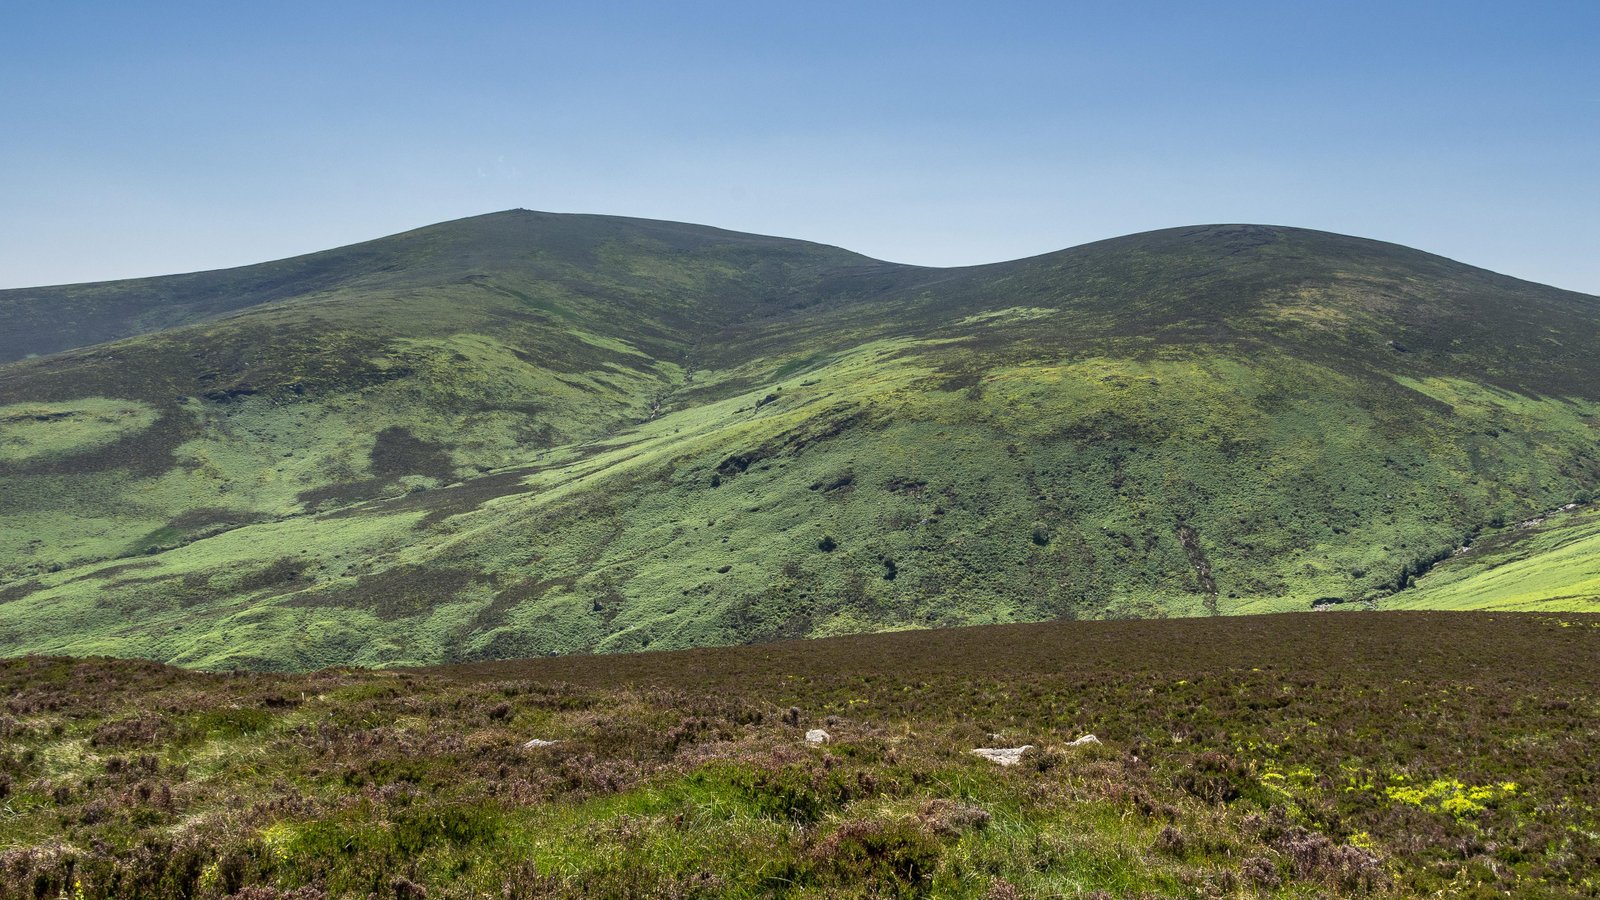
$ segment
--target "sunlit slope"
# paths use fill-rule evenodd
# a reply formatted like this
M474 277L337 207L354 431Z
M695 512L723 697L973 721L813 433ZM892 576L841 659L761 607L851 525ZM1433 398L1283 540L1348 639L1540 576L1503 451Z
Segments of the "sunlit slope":
M1395 596L1389 606L1446 609L1569 610L1588 611L1600 610L1600 511L1584 508L1558 511L1489 532L1444 561L1419 580L1414 590Z
M513 212L450 223L366 245L349 274L347 289L263 303L222 319L0 367L0 518L17 524L0 530L0 575L163 549L222 528L440 484L518 463L650 417L668 394L698 380L689 353L710 327L779 308L798 290L812 297L822 278L849 277L864 259L832 248L671 224ZM387 260L376 287L367 271L371 257Z
M436 254L393 252L420 274L331 293L271 300L207 322L0 367L0 650L135 654L193 665L298 668L688 646L883 629L1066 617L1187 615L1413 604L1409 582L1483 528L1588 498L1600 475L1599 299L1521 282L1394 245L1281 227L1212 226L1135 235L1011 263L944 271L882 264L834 248L665 223L513 212L443 225Z

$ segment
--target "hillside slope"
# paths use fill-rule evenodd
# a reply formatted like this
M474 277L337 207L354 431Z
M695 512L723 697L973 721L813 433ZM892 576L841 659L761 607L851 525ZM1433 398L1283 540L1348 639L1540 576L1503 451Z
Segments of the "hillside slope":
M1016 262L947 270L891 265L825 246L671 223L511 211L427 228L353 248L230 272L0 295L0 317L16 328L11 353L73 348L0 366L0 651L135 654L189 665L307 668L334 663L388 664L729 643L882 629L1053 618L1190 615L1412 604L1408 583L1481 530L1589 498L1600 477L1600 299L1522 282L1395 245L1277 226L1205 226L1132 235ZM55 330L28 331L57 302L83 309ZM1585 608L1590 598L1557 591L1532 606Z

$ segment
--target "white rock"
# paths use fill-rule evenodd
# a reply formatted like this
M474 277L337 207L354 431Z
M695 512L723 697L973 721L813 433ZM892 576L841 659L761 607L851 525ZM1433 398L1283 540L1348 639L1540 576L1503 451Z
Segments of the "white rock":
M1068 746L1081 746L1093 744L1098 744L1102 743L1094 734L1089 734L1080 737L1068 743Z
M805 736L805 742L813 744L819 744L827 742L831 740L829 733L821 729L813 729L808 731Z
M1033 745L1026 745L1015 748L976 748L970 752L1003 766L1009 766L1018 764L1024 752L1031 749Z
M546 740L535 738L525 742L522 746L523 749L536 749L556 745L560 741L552 740Z

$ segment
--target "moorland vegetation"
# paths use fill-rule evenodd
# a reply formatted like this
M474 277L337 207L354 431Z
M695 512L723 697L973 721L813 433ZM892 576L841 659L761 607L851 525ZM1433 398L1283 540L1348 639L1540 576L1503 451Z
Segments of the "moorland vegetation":
M849 897L1593 896L1600 886L1600 783L1592 775L1600 693L1600 617L1570 614L1380 612L1017 625L895 633L736 648L482 663L420 671L329 670L305 675L203 673L115 659L24 658L0 662L0 897L220 898ZM1032 745L1016 766L1000 767L971 753L973 748ZM810 729L826 730L827 743L806 743Z

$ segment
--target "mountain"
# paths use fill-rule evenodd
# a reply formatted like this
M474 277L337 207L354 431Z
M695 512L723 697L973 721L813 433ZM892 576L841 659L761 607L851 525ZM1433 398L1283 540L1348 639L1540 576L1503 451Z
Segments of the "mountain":
M1589 501L1600 475L1600 298L1528 283L1392 244L1280 226L1216 225L1146 232L998 265L937 269L883 263L834 247L673 223L513 210L434 226L344 249L224 272L0 292L0 553L0 652L135 655L192 666L304 669L339 663L383 665L722 644L900 628L1047 619L1228 614L1321 608L1499 605L1484 581L1510 558L1456 551L1564 506ZM1521 608L1589 608L1588 570L1575 564L1517 603ZM1548 530L1588 514L1580 506L1534 528Z

